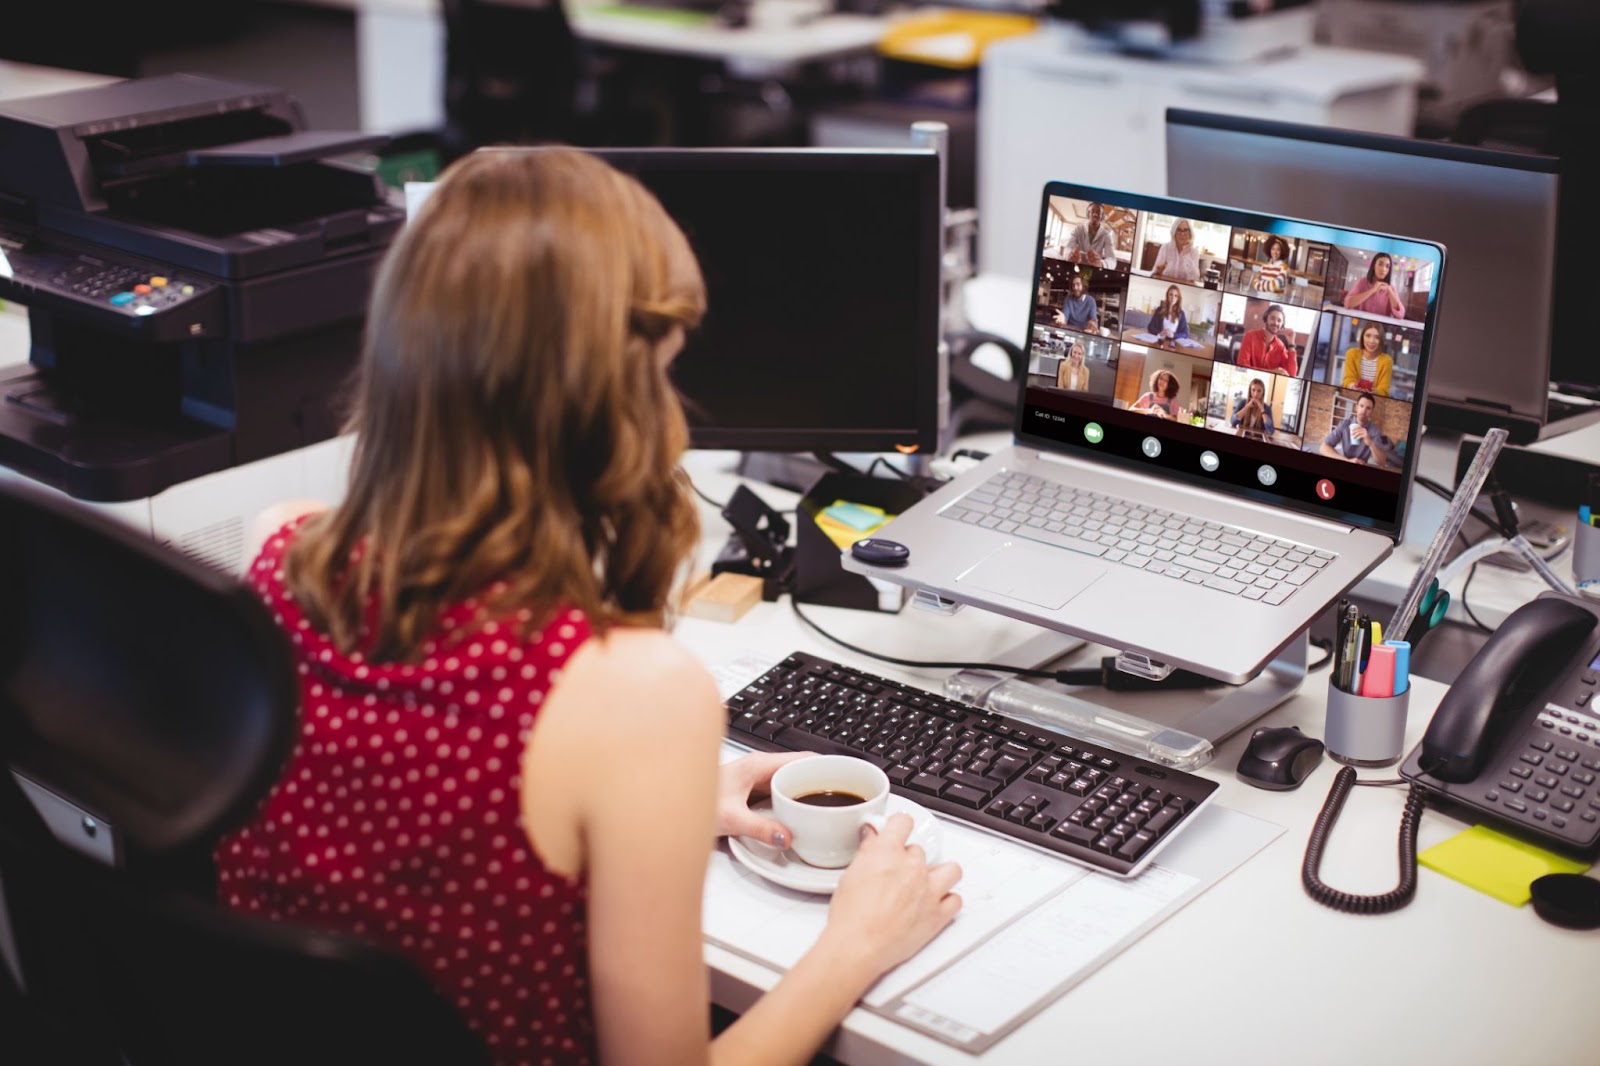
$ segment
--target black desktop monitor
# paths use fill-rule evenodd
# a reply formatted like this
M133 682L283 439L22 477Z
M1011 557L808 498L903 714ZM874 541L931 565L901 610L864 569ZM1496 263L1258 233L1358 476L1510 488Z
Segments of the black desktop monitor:
M1299 217L1332 219L1355 227L1412 234L1444 244L1450 255L1452 280L1448 298L1442 302L1426 414L1428 424L1472 433L1503 425L1518 442L1532 441L1559 412L1550 406L1559 178L1554 158L1318 127L1173 109L1167 112L1167 179L1169 196L1221 203L1247 203L1260 210Z
M591 150L649 187L687 234L708 284L708 314L672 366L672 377L684 400L694 447L783 452L931 452L938 446L940 369L938 347L942 205L937 154L915 149L719 148L595 149Z

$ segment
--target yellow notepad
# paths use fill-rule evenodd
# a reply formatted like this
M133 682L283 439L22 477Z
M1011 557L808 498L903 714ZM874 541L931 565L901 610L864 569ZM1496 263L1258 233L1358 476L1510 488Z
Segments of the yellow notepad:
M1474 826L1420 853L1418 857L1421 864L1513 906L1521 906L1531 899L1529 885L1539 877L1552 873L1580 873L1588 870L1588 865L1568 859L1483 826Z

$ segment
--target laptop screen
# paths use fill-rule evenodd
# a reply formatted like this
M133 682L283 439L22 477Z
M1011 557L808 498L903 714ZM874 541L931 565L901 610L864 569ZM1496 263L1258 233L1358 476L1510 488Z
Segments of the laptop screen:
M1016 427L1019 441L1098 458L1232 494L1394 534L1399 530L1419 436L1424 391L1443 275L1444 248L1436 243L1185 201L1050 182L1044 194L1028 340L1028 370Z

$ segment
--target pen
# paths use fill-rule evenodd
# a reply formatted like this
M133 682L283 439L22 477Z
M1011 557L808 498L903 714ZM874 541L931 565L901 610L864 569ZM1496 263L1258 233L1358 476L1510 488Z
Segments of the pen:
M1359 610L1354 604L1347 604L1346 609L1341 647L1343 652L1340 675L1336 680L1339 687L1345 691L1354 693L1355 673L1360 653Z
M1337 602L1335 614L1336 631L1332 651L1334 657L1331 676L1335 687L1342 687L1346 658L1346 645L1348 638L1348 625L1346 615L1349 601L1342 596Z

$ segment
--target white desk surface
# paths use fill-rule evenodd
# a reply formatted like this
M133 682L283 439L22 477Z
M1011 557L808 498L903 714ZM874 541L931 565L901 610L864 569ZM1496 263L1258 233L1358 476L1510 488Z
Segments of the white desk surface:
M568 20L576 35L584 40L612 46L720 60L788 64L820 59L870 49L881 37L888 20L880 17L842 13L831 14L792 26L730 28L720 25L689 25L606 9L617 6L604 0L578 0L567 4ZM443 20L437 0L310 0L319 5L357 10L358 14L416 16Z
M1299 872L1306 838L1338 766L1326 758L1299 791L1272 793L1243 784L1232 772L1248 738L1248 730L1226 741L1202 773L1221 785L1216 802L1285 826L1286 832L1232 875L1170 918L978 1058L862 1010L852 1013L827 1052L856 1066L902 1063L1034 1063L1107 1061L1108 1054L1146 1063L1250 1064L1281 1060L1302 1066L1400 1062L1465 1064L1590 1063L1600 1060L1600 1013L1593 1005L1600 934L1565 931L1424 868L1415 901L1399 913L1377 917L1344 915L1316 904L1301 890ZM908 609L899 616L812 606L807 614L848 641L909 658L998 658L1034 631L1021 623L969 609L951 618ZM1399 788L1357 788L1336 826L1321 869L1324 881L1348 892L1385 892L1396 883L1396 839L1405 791ZM782 603L762 603L734 625L686 619L678 624L679 639L712 663L746 648L778 658L801 649L938 690L943 672L909 672L847 652L815 635ZM746 1009L779 975L732 952L707 946L714 997L732 1010ZM1322 737L1326 672L1312 674L1301 694L1263 717L1262 724L1297 726ZM688 464L699 488L724 500L734 484L728 453L695 453ZM1445 688L1424 679L1415 684L1406 745L1416 744ZM1430 809L1423 815L1418 846L1426 849L1466 826ZM724 524L708 506L702 512L708 560L723 537ZM759 494L776 508L791 506L793 495L758 485ZM1393 770L1364 770L1363 778L1393 777ZM1146 696L1137 713L1158 715ZM1178 693L1160 699L1196 700L1198 695Z
M119 80L114 76L62 69L0 59L0 100L94 87Z

